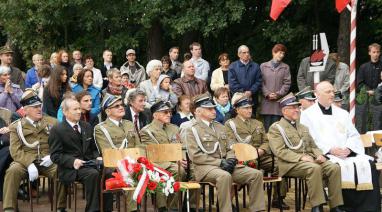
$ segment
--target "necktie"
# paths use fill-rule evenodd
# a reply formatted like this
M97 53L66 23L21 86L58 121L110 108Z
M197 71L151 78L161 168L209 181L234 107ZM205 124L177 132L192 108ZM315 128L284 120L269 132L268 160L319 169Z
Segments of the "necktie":
M135 114L134 117L134 123L133 121L135 129L138 133L139 132L138 121L138 114Z
M36 129L39 125L38 121L34 121L33 124Z
M78 125L74 125L73 128L75 131L76 132L79 134L80 134L79 130Z
M210 122L209 126L215 133L215 130L212 123L211 124Z

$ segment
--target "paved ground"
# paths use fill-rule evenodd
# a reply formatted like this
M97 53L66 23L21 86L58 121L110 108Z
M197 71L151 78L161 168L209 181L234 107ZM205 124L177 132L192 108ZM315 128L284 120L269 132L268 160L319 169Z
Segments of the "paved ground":
M49 212L50 210L50 204L47 193L40 193L41 197L40 196L39 201L38 205L35 198L33 202L34 204L34 212ZM288 211L294 211L294 191L293 186L288 193L287 197L286 197L285 201L291 208L292 209ZM79 189L78 195L79 194L77 202L78 202L77 209L78 212L83 212L85 207L85 201L82 194L82 189ZM20 200L18 201L20 212L25 212L30 211L29 208L29 201L26 201ZM239 193L240 199L240 205L242 208L242 194L241 192ZM310 207L308 202L304 211L310 211ZM244 212L249 212L249 210L243 208L239 211ZM148 206L148 211L153 211L153 209L151 205ZM278 211L280 210L273 209L270 211ZM72 200L72 208L74 204L74 200ZM0 201L0 206L2 209L2 204ZM70 211L74 211L73 207L72 210L67 210ZM325 211L329 211L326 207ZM213 211L216 211L214 206ZM123 212L123 205L121 209ZM207 200L207 204L208 206L208 202ZM1 208L0 211L2 211Z

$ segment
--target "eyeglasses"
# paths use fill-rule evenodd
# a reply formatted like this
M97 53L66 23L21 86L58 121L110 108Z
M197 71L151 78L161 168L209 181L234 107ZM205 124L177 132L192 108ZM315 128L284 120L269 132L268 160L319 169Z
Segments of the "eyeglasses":
M122 104L119 104L115 105L111 107L108 108L117 108L117 109L122 107L123 109L124 105Z
M171 114L172 114L172 111L170 110L167 110L163 111L159 111L166 115Z

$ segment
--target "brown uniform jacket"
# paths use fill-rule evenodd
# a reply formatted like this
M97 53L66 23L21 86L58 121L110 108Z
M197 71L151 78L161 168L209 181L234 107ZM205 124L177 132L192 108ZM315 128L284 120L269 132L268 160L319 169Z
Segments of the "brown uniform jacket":
M142 128L140 132L141 140L142 145L153 144L161 144L180 143L179 133L179 129L176 125L172 124L168 124L164 125L160 122L154 119L151 123ZM159 166L165 169L168 169L172 164L172 162L165 162L163 163L158 163ZM150 132L151 134L154 138L150 137Z
M278 159L279 174L282 176L295 166L300 160L303 155L311 155L314 159L321 155L322 155L322 151L317 147L314 141L309 132L308 128L296 121L296 128L291 125L289 121L283 118L281 120L273 124L270 128L268 133L268 137L271 150ZM284 130L286 134L293 146L297 146L301 139L304 141L300 148L296 149L291 149L286 145L282 136L276 124L279 124Z
M21 122L22 128L22 132L26 140L29 144L33 144L35 141L39 141L40 147L40 159L49 154L49 150L48 139L50 130L53 126L57 124L57 120L49 116L43 116L42 120L39 121L37 127L34 127L25 117L17 121L13 122L10 126L10 153L14 161L20 163L26 167L38 159L38 152L37 147L31 148L25 145L22 141L17 132L17 128L18 122Z
M130 121L125 120L121 120L121 122L122 126L116 126L108 117L105 121L95 126L94 132L94 136L97 144L98 149L100 154L102 154L102 151L107 148L113 148L104 132L101 129L101 125L105 128L109 135L113 143L116 148L120 148L124 139L126 138L128 142L127 148L134 148L139 146L140 144L139 137L137 133L135 131L133 123Z
M234 142L230 141L225 130L225 127L219 123L214 121L212 125L214 129L208 126L200 119L195 119L190 122L192 122L191 126L184 130L185 135L181 135L185 140L190 159L193 163L195 176L198 181L203 179L210 171L216 169L220 169L221 160L225 158L236 158L234 152L229 146ZM198 136L204 149L209 152L213 150L216 142L220 143L220 150L219 148L214 152L210 154L203 152L197 143L196 139L197 139L193 133L192 128L196 130ZM243 165L238 165L235 167L243 167Z
M234 118L230 119L225 122L226 131L229 139L235 141L236 143L240 143L240 142L236 137L230 123L231 121L235 124L237 133L243 141L247 136L251 136L251 138L248 143L256 148L258 148L263 149L266 153L270 154L271 152L268 141L268 138L265 132L265 130L263 124L259 121L255 119L251 119L244 121L240 118L237 116Z

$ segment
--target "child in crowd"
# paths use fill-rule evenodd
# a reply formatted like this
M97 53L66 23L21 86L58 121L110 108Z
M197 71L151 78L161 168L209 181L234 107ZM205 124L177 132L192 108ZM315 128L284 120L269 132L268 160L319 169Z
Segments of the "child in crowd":
M135 88L135 86L132 82L131 84L129 80L129 75L127 73L123 73L122 76L122 84L125 88L130 89Z
M193 118L193 115L191 111L191 99L189 96L183 95L179 97L179 99L177 107L177 113L174 114L171 119L171 123L176 125L179 126L183 123L189 121Z
M172 105L176 105L178 101L176 94L171 90L171 86L170 84L171 80L169 76L167 75L161 74L163 75L160 75L157 83L157 87L149 98L149 102L151 105L160 100L166 101L170 101Z

